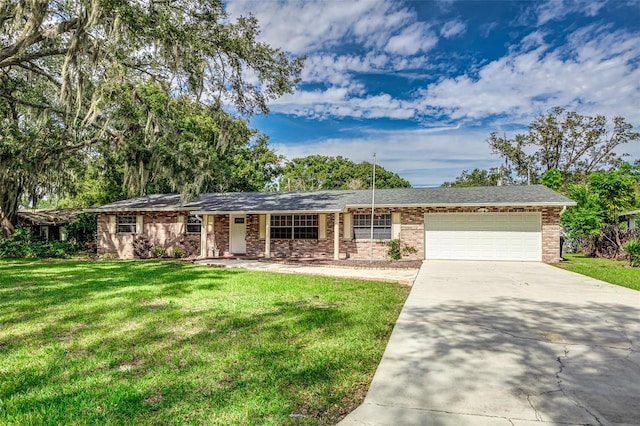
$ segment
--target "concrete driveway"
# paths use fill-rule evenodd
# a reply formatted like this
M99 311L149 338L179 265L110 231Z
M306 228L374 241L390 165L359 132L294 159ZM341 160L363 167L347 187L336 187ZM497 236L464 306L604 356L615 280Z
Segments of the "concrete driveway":
M561 424L617 424L640 425L640 293L539 263L442 261L425 261L395 327L364 403L342 421L341 425L529 425L542 422Z

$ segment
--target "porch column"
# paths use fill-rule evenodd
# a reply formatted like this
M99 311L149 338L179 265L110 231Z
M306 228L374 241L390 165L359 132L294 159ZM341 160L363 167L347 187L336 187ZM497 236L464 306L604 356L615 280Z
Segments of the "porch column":
M218 253L217 241L215 231L216 214L212 215L209 215L209 218L207 222L207 237L209 233L213 234L213 250L212 257L218 257L217 253Z
M265 216L265 253L264 257L266 258L270 258L271 254L270 245L270 221L271 215L272 214L268 213Z
M202 216L201 227L201 239L200 243L201 249L200 258L205 259L207 256L207 243L208 237L207 239L208 221L208 215L204 215Z
M334 236L334 257L333 255L334 260L339 260L339 250L340 242L339 233L340 229L339 222L339 213L334 213L334 230L333 228Z

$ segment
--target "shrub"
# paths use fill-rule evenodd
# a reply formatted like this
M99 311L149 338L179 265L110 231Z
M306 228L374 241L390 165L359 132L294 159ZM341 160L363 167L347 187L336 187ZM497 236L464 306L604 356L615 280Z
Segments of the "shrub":
M153 246L153 249L152 249L154 253L157 258L161 258L165 256L167 249L161 246Z
M143 259L151 257L151 253L153 246L147 237L143 235L136 235L134 238L132 243L133 247L134 256Z
M80 246L66 241L44 241L36 237L31 235L27 229L18 226L10 237L5 239L0 238L0 257L9 258L63 258L80 251Z
M633 267L640 267L640 240L636 239L628 241L625 247L625 250L629 256L630 260L630 265Z
M88 248L93 246L97 240L97 214L93 213L80 213L71 221L65 224L69 240L74 241L78 244L83 245Z
M388 241L388 245L389 247L387 252L390 259L395 260L400 260L404 256L415 253L417 252L416 248L402 243L400 239L393 239Z
M15 229L13 234L8 238L0 238L0 257L9 258L19 258L26 257L29 252L29 246L31 243L31 237L29 231L21 226L17 226Z
M173 249L173 254L174 258L183 258L187 256L187 251L180 247L176 247L174 248Z

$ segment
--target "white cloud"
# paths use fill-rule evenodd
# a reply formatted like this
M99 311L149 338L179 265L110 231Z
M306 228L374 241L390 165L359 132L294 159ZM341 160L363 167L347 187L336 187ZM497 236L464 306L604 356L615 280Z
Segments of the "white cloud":
M458 20L452 20L454 21L449 21L444 24L440 32L441 36L445 38L452 38L463 34L466 30L466 25L462 22Z
M553 50L543 42L539 34L534 33L523 41L524 46L531 49L516 49L505 56L482 67L476 77L466 75L445 79L430 85L423 91L425 104L440 109L453 119L479 119L501 114L506 114L516 119L523 117L531 118L553 106L571 106L579 112L589 114L622 115L636 122L640 119L640 111L633 100L640 98L640 69L636 63L640 53L640 34L620 31L612 32L600 31L592 26L575 32L570 36L568 44Z
M325 90L299 91L293 95L286 95L271 104L272 111L297 116L320 119L331 117L380 118L408 119L414 117L416 113L415 107L412 102L395 99L388 94L366 95L361 85L355 84L348 87L331 87Z
M324 50L350 39L369 48L384 46L392 34L406 27L417 19L415 12L404 6L402 2L391 0L380 1L368 0L332 1L317 0L299 1L267 1L233 0L228 3L227 8L232 18L251 13L257 17L261 28L261 39L294 54L302 54L317 50Z
M388 41L385 47L385 51L393 54L408 55L413 55L426 52L436 45L438 38L434 32L424 23L417 22L405 28L398 34L391 37Z
M579 13L588 16L596 16L598 13L606 3L606 0L548 0L548 1L540 3L536 6L535 11L537 18L537 26L543 25L550 21L560 20L570 14Z

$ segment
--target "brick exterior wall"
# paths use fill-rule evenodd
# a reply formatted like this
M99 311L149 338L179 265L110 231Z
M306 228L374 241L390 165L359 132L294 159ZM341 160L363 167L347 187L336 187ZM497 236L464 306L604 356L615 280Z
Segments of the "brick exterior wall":
M561 207L516 207L474 206L472 207L415 207L395 209L392 211L401 213L400 239L402 243L415 248L416 253L403 257L407 259L424 259L425 255L424 238L424 214L453 213L477 213L479 209L485 209L487 213L530 212L541 212L542 246L542 261L547 263L558 262L560 258L560 229L559 218ZM348 257L355 259L368 259L370 251L370 240L353 241L341 242L341 253L347 253ZM374 246L374 259L385 259L387 246L384 242L375 241ZM359 214L370 214L371 209L350 209L348 213ZM374 210L379 214L391 213L392 210L383 208Z
M151 246L159 246L167 249L166 256L173 256L173 249L179 247L187 252L188 256L193 257L199 255L200 249L200 234L187 233L179 235L178 215L184 215L186 220L187 212L117 212L114 216L143 216L143 229L140 234L128 233L118 233L110 234L109 229L109 214L102 213L97 216L98 255L109 256L124 259L132 259L136 257L134 253L134 241L137 237L146 239Z
M475 213L484 208L488 213L521 212L541 212L542 248L542 262L557 262L560 258L559 238L560 234L559 216L560 207L510 207L476 206L471 207L412 207L393 209L382 208L376 209L376 213L400 212L400 239L403 244L415 248L416 252L403 258L408 259L424 259L425 254L424 239L424 215L443 213ZM170 255L173 247L187 248L190 255L196 256L200 255L200 234L178 234L178 224L177 217L180 213L186 217L187 212L175 213L154 212L144 214L144 234L152 245L157 245L167 248ZM271 257L333 258L334 242L334 213L326 214L326 239L316 240L271 240ZM109 219L107 214L98 214L98 253L102 255L108 254L121 258L133 258L133 240L135 236L131 234L109 234ZM230 256L229 245L229 214L214 215L213 233L207 232L207 257L217 257ZM371 248L370 239L353 240L344 238L344 214L339 214L339 244L340 258L359 259L369 259ZM263 257L265 253L265 240L259 238L259 214L246 214L246 255L250 257ZM388 248L387 241L374 240L373 249L373 258L379 260L388 258L387 252ZM348 209L351 214L369 214L371 209Z

